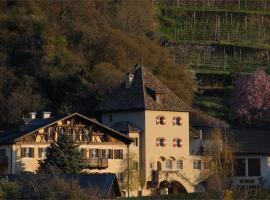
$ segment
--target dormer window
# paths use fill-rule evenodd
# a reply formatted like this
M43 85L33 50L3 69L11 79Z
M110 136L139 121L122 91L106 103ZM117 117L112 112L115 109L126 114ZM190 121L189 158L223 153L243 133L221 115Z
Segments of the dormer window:
M181 126L182 124L182 118L179 116L175 116L177 117L173 117L173 125Z
M161 94L157 93L155 93L155 102L159 104L160 102L161 104Z
M156 122L157 126L158 124L162 125L165 125L166 123L165 121L165 117L163 116L157 116L156 118Z
M164 146L166 146L166 142L165 138L161 137L162 138L157 138L156 141L156 146L166 147Z
M182 146L182 139L178 138L175 138L173 141L173 147L176 147L181 148Z

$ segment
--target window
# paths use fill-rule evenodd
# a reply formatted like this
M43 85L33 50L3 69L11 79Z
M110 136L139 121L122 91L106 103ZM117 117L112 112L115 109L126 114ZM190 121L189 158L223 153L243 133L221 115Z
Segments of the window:
M201 160L194 160L193 165L193 169L197 169L201 170Z
M178 138L175 138L173 141L173 147L180 147L178 148L182 147L182 139Z
M248 176L260 176L261 174L260 163L260 159L256 158L251 158L253 159L248 159Z
M235 159L234 164L234 175L237 176L246 176L246 164L245 159Z
M34 148L27 147L25 148L21 148L21 157L26 157L33 158L34 156Z
M204 169L212 169L212 165L211 161L204 161L203 163Z
M88 150L91 152L89 152L90 158L97 158L101 157L100 153L101 155L101 150L99 149L92 149Z
M156 141L156 146L166 147L164 146L166 146L166 142L165 138L157 138Z
M113 151L114 150L110 149L106 152L108 153L108 157L106 158L110 159L113 159Z
M177 165L177 169L181 169L182 171L183 167L183 160L177 160L176 165Z
M38 148L39 159L40 158L45 158L46 156L46 148Z
M123 159L123 149L115 149L114 152L114 159Z
M156 119L156 124L165 125L166 124L165 119L165 117L163 116L157 116Z
M133 169L137 171L139 171L139 163L136 161L131 161L131 165L132 169Z
M182 118L178 116L177 117L173 117L173 125L181 126L182 124Z
M173 167L173 161L169 159L167 160L166 161L166 168L168 169L172 169Z
M117 175L117 178L119 183L123 183L124 181L124 172L119 172L115 175Z

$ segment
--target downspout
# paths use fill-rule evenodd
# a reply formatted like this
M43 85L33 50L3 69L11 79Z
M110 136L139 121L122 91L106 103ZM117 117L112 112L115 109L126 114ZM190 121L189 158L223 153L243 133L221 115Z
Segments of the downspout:
M130 195L130 162L129 158L130 160L129 149L129 145L131 144L128 144L127 147L127 169L128 167L127 172L127 181L128 189L127 187L128 193L128 198Z
M15 174L16 162L16 147L13 143L11 146L10 153L10 174Z

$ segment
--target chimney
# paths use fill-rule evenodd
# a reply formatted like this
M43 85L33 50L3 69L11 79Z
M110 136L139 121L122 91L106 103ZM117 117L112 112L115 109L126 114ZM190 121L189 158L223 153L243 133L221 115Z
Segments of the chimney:
M134 80L134 74L130 73L128 73L125 80L125 87L126 89L130 88Z
M43 111L42 115L42 119L47 119L51 117L50 114L51 116L51 112L49 112Z
M38 113L34 112L31 112L29 113L30 119L36 119L36 114Z

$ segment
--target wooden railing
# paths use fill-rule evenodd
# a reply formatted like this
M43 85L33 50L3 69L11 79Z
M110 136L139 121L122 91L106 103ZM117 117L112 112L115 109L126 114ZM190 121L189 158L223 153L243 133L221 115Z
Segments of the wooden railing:
M108 166L108 159L106 158L91 158L87 159L84 159L84 163L87 167L92 169L96 168L100 169L103 168L107 168Z
M6 156L0 156L0 165L3 166L7 166L8 164L8 157Z

